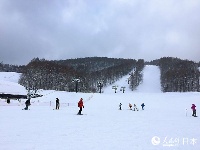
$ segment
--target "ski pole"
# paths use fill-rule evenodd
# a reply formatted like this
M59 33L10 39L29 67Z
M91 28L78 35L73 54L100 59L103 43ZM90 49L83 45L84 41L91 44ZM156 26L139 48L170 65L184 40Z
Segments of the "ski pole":
M186 110L186 117L187 115L187 108Z

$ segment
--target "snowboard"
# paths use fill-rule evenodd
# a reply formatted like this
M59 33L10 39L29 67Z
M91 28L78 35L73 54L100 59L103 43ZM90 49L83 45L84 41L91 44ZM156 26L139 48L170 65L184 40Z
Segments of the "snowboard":
M85 114L75 114L78 115L87 115Z

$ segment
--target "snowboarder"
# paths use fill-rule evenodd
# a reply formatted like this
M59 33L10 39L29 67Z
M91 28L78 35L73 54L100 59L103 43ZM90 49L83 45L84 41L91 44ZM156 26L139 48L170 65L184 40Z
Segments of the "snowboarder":
M191 110L192 108L193 112L192 116L197 117L196 114L196 108L195 104L192 104Z
M28 108L31 104L30 103L30 97L28 100L27 99L25 103L26 107L25 106L24 110L28 110Z
M137 111L135 110L139 111L135 103L134 105L134 107L133 111Z
M141 104L142 110L144 110L144 105L145 107L144 103Z
M130 110L132 110L132 104L130 102L129 105Z
M59 109L60 105L59 100L60 99L56 98L56 109Z
M123 110L121 108L122 104L120 102L119 106L119 110Z
M83 99L81 98L78 103L78 107L80 108L78 114L76 115L81 115L82 109L83 107L84 109Z

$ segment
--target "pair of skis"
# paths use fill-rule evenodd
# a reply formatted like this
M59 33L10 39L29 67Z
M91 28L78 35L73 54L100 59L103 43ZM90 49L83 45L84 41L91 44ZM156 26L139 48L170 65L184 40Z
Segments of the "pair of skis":
M186 118L187 116L187 108L186 110ZM195 117L199 117L197 116L192 116Z

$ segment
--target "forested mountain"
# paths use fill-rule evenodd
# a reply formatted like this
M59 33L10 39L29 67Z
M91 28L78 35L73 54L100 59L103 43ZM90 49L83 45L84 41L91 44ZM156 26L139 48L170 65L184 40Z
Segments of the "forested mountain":
M165 92L183 92L196 91L200 91L199 82L200 72L199 74L198 64L192 61L187 60L183 60L176 58L168 57L164 57L159 60L159 65L161 72L161 83L162 91Z
M88 57L84 58L70 59L65 60L53 61L54 62L57 64L68 66L69 66L73 67L76 71L81 72L81 71L88 72L93 72L98 71L114 66L122 64L123 63L127 60L125 59L108 58L106 57Z
M98 82L102 82L102 86L106 86L111 84L125 75L129 74L135 67L135 70L142 69L140 68L142 62L144 67L144 60L139 60L139 61L131 59L121 59L102 57L90 57L86 58L82 58L63 60L58 60L50 61L43 59L36 58L31 61L26 67L19 81L20 84L26 87L34 88L38 89L53 90L75 91L88 92L97 92L99 87L98 86ZM138 73L142 71L137 71Z
M199 72L200 62L196 63L192 61L186 60L182 60L178 58L169 57L165 57L147 62L142 59L137 60L131 59L122 59L102 57L87 57L83 58L60 60L48 60L36 58L32 60L25 66L18 66L0 63L0 72L15 72L22 73L19 83L24 86L28 88L34 89L57 90L71 91L92 92L99 92L99 82L101 82L101 86L107 86L113 83L125 75L130 74L128 81L129 83L130 89L134 90L142 81L144 65L154 65L159 66L161 72L161 76L160 80L162 89L160 89L164 92L177 92L200 91L200 74Z

